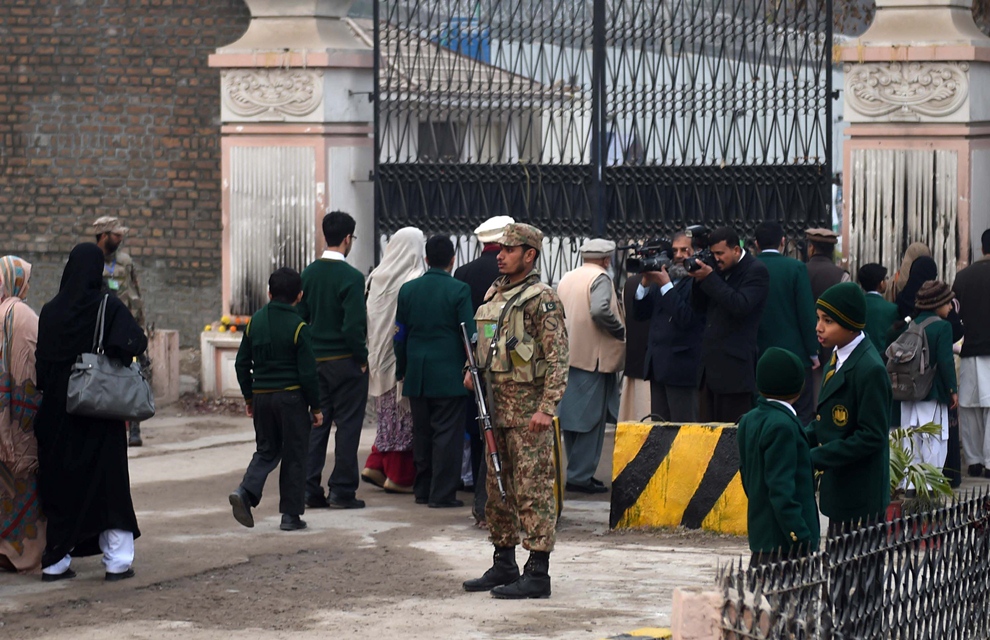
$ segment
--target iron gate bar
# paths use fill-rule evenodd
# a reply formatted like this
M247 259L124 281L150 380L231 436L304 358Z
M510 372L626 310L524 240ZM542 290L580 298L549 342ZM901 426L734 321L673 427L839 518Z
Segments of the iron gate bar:
M831 183L831 7L829 2L726 0L376 0L373 24L376 46L375 136L376 226L382 236L409 224L431 233L467 234L488 215L508 214L541 227L548 236L576 238L605 234L632 238L668 234L690 223L732 224L746 235L761 219L779 219L793 238L806 226L829 226Z

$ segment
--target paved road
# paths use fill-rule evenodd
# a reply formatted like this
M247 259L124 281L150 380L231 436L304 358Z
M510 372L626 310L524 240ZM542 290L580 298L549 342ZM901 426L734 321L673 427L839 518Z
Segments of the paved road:
M307 531L286 533L278 530L277 473L272 476L252 530L241 527L233 519L225 496L236 486L253 450L253 433L246 417L177 415L174 408L144 425L146 447L129 451L133 494L143 535L137 542L136 579L105 585L99 558L76 560L77 580L44 585L37 576L0 575L0 638L195 638L511 638L601 638L638 628L668 625L672 590L678 586L711 586L717 565L745 554L744 540L697 533L608 533L608 496L568 496L551 565L553 596L550 600L518 602L492 600L487 594L467 594L460 589L461 581L479 575L490 564L491 548L484 532L474 527L469 509L434 510L413 504L411 496L390 495L364 485L359 492L369 508L353 511L309 511ZM363 436L364 457L374 438L370 425ZM606 477L609 451L599 477Z

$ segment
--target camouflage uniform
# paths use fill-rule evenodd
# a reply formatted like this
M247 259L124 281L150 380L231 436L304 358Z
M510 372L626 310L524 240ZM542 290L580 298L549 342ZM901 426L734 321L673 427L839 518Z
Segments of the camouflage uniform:
M119 249L112 254L106 257L103 278L105 286L121 300L132 314L136 322L143 328L145 327L144 311L135 266L130 256Z
M522 281L512 286L504 276L495 282L475 316L478 328L477 361L485 367L493 402L495 437L502 463L502 473L507 495L507 502L502 504L490 458L488 462L486 518L494 547L514 547L520 542L519 530L525 531L524 548L541 552L552 552L555 539L556 507L554 494L553 429L533 433L528 426L533 415L539 411L552 416L565 390L568 368L568 342L561 302L554 290L541 282L538 270L534 270ZM509 226L501 244L532 245L533 239L523 242L508 237L509 230L518 227L540 233L532 227L517 224ZM493 340L497 348L493 354L488 353ZM510 300L513 305L503 314L503 309Z

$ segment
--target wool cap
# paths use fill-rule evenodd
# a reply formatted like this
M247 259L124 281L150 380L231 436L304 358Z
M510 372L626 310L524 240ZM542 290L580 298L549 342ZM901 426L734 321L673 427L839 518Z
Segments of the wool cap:
M513 218L509 216L495 216L486 220L473 231L480 242L487 244L497 242L506 226L515 222Z
M787 350L776 347L770 347L757 363L756 377L757 387L760 393L766 398L784 400L800 395L804 387L805 375L805 366L797 355Z
M923 283L916 296L916 301L915 306L917 310L934 310L951 301L955 298L955 294L946 283L935 280L931 280Z
M113 233L125 234L129 231L128 227L122 225L118 218L109 216L103 216L94 221L91 230L91 235L97 235L108 232Z
M851 331L859 331L865 327L866 313L866 304L865 295L860 286L852 282L844 282L833 286L826 290L818 300L816 306L835 320L838 324Z
M606 258L612 256L616 247L616 243L612 241L598 238L590 239L585 241L580 248L580 252L584 258L595 259Z
M838 235L833 231L829 229L819 228L811 228L806 230L806 237L809 241L835 245L838 241Z
M524 223L514 223L506 226L497 242L502 245L511 247L524 245L538 250L542 250L543 233L535 227Z

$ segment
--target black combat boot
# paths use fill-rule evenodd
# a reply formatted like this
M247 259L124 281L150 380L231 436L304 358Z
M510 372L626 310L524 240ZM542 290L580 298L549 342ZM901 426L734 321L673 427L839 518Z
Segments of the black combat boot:
M482 577L464 582L463 587L465 591L472 592L489 591L496 587L510 584L518 580L520 576L519 569L515 559L515 547L496 547L493 556L493 566L484 573Z
M549 566L549 552L532 551L525 565L523 575L516 581L506 585L493 588L490 593L496 598L507 599L547 598L551 595L551 580L548 574Z

